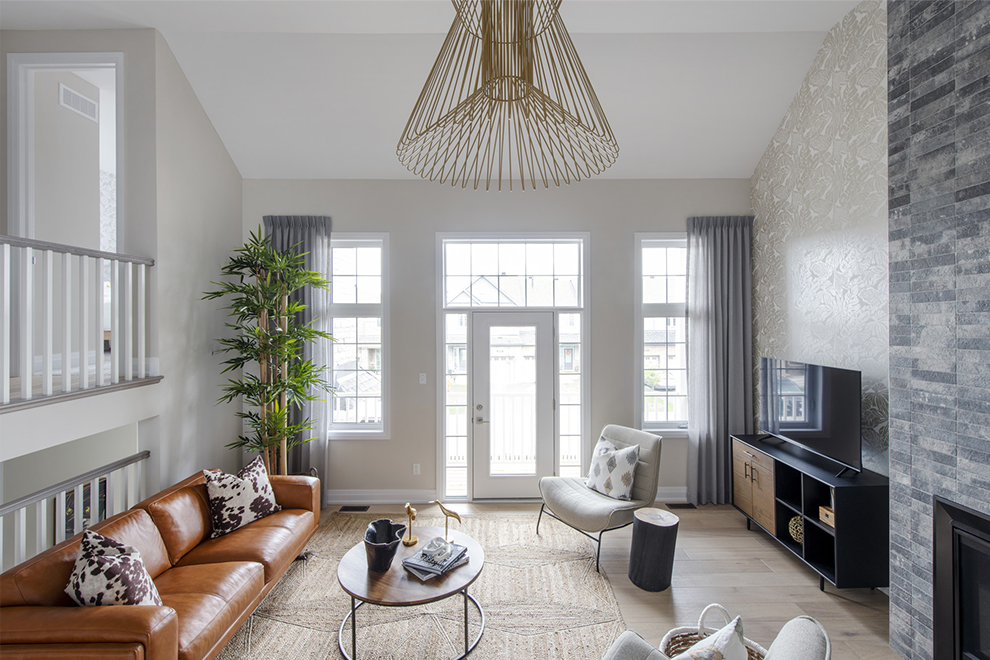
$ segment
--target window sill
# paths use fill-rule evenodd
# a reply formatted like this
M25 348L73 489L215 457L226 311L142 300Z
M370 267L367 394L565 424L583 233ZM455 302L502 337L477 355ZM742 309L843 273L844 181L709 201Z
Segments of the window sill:
M330 431L328 434L328 441L334 441L373 440L390 440L390 434L385 431L373 431L344 430L340 431Z
M645 428L640 430L650 433L653 433L660 436L664 439L688 439L688 433L687 429L675 428Z

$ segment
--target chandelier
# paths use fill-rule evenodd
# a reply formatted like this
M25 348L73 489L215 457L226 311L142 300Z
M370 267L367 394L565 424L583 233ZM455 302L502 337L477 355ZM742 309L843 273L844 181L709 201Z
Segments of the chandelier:
M477 189L518 185L522 188L566 184L601 173L615 161L619 147L558 11L561 0L452 0L456 15L441 50L411 114L397 147L398 160L412 172L428 180Z

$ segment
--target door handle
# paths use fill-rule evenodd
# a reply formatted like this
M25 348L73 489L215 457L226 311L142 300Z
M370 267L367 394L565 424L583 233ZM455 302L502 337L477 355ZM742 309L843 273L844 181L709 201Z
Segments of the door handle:
M744 463L744 479L749 480L750 480L749 469L750 471L750 465L747 461L747 463Z
M755 469L751 469L751 479L755 482L758 487L759 485L759 480L758 473Z
M489 422L485 420L481 417L480 416L475 418L475 423L478 424L488 424Z

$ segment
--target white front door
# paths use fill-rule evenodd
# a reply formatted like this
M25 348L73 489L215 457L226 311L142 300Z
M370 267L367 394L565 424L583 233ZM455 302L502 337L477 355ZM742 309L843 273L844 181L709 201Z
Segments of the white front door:
M553 474L554 452L554 390L553 385L554 353L553 312L474 312L472 316L473 336L473 383L469 409L473 432L473 495L474 499L539 497L538 483L541 477Z

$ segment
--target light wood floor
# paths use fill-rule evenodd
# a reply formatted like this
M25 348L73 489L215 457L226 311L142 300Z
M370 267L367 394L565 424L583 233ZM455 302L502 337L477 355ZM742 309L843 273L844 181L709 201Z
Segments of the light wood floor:
M602 551L602 568L611 583L626 626L656 645L670 628L696 624L699 613L710 602L721 602L733 616L742 615L746 636L767 648L786 621L802 614L816 618L828 631L833 647L832 660L891 659L899 658L888 646L888 598L883 592L866 589L836 589L830 585L821 593L818 576L762 531L747 531L744 517L730 506L704 506L695 510L675 509L680 520L671 588L657 594L636 588L627 578L631 527L605 534ZM495 512L507 515L534 515L539 511L540 503L458 504L451 507L461 512ZM402 506L371 506L371 513L402 515ZM324 516L339 509L339 505L325 508ZM545 517L542 525L561 523ZM432 507L423 504L419 510L426 514Z

